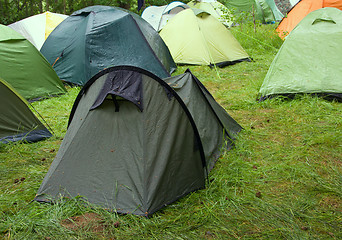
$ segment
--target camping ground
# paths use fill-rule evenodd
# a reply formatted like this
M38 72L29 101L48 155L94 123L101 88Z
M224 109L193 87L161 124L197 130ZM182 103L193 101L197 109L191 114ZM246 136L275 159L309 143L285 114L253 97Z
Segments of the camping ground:
M269 67L282 42L274 32L274 25L264 25L258 26L255 34L252 26L243 25L234 29L233 33L254 61L241 63L221 69L211 69L205 66L180 66L176 73L183 73L187 67L200 79L217 100L244 129L239 135L234 148L230 151L223 154L210 174L207 188L188 195L159 211L150 218L127 215L118 215L88 204L80 198L54 204L43 204L32 201L57 151L65 133L69 114L74 100L78 94L79 88L69 88L67 95L33 103L33 107L39 111L54 132L55 136L47 140L31 144L9 144L0 146L0 238L11 239L263 239L342 239L342 104L310 96L299 96L292 100L274 99L261 102L257 102L258 92Z

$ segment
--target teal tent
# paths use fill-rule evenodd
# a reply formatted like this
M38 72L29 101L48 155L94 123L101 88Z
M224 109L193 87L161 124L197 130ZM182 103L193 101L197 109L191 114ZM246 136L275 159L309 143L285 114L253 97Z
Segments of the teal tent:
M336 8L322 8L308 14L291 32L288 36L272 62L260 90L261 99L278 95L291 95L299 93L308 93L321 94L341 98L342 90L342 71L341 67L342 63L341 59L342 53L342 11Z
M66 91L63 84L51 66L35 47L26 39L21 35L12 29L6 26L0 24L0 78L4 79L14 87L18 93L28 100L33 100L47 97L55 95L64 94Z
M107 69L99 73L87 82L76 99L70 116L68 129L56 157L53 162L41 185L35 200L40 201L49 201L64 197L83 196L90 202L120 213L130 213L147 216L170 203L191 192L205 187L205 177L213 166L223 150L230 148L236 135L241 129L240 125L215 101L208 91L190 71L186 71L184 74L162 80L153 74L142 69L129 66L120 66Z
M52 135L37 118L32 112L29 108L25 99L18 93L14 89L9 83L0 78L0 102L1 100L0 109L0 143L4 143L20 141L33 142L39 141L52 136Z
M167 77L177 68L167 47L156 31L147 22L137 15L119 8L104 6L91 6L75 12L56 27L47 39L41 49L41 53L45 56L62 80L79 85L83 85L94 75L106 68L119 65L127 65L140 67L149 71L162 78Z

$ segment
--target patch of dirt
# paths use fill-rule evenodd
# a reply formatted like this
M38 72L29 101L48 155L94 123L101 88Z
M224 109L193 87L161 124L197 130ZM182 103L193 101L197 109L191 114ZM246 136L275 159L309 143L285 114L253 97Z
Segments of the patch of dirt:
M321 200L320 204L322 207L326 207L331 208L338 211L342 212L341 201L341 200L335 197L329 196L330 197L325 197Z
M94 233L102 233L107 226L105 223L98 214L94 213L85 213L85 214L68 218L61 221L61 225L68 229L73 231L78 230L86 230L91 231Z

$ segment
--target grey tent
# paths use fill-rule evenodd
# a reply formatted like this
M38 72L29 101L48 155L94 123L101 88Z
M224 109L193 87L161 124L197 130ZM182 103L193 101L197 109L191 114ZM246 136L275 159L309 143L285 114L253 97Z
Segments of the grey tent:
M219 156L223 147L230 149L235 135L242 129L213 98L201 83L188 71L182 75L168 78L164 81L146 70L129 66L120 66L107 69L99 73L89 80L76 99L70 116L68 129L59 151L42 183L35 200L40 201L52 201L60 197L74 197L78 195L84 196L90 202L121 213L130 213L147 216L166 205L191 192L205 187L205 177Z
M0 143L4 143L20 141L35 142L52 136L52 135L37 118L32 112L27 105L26 100L22 97L5 81L0 78L0 102L1 100L0 109Z

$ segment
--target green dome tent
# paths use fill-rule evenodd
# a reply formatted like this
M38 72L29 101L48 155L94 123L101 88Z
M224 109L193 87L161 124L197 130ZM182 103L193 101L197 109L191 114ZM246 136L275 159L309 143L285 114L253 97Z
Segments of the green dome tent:
M188 71L181 75L162 80L153 74L142 69L129 66L120 66L104 70L88 81L76 99L70 116L68 129L60 148L51 166L42 183L35 200L40 201L49 201L64 197L83 196L90 202L120 213L129 213L148 216L166 205L191 192L205 187L205 177L220 155L222 148L229 149L234 138L241 128L215 100L200 82Z
M52 136L52 135L36 117L29 108L25 99L18 94L8 83L0 78L0 102L1 100L0 109L0 143L4 143L20 141L34 142L39 141Z
M341 59L342 53L342 11L336 8L323 8L312 12L305 17L291 32L288 36L272 62L260 90L261 99L278 95L290 95L298 93L309 93L322 94L341 98L342 90L342 71L341 67L342 63Z
M228 29L215 18L208 13L199 9L186 9L179 13L168 22L160 32L160 35L163 39L168 47L175 62L181 64L207 65L211 65L215 64L221 67L243 61L249 61L249 56Z
M83 85L94 75L106 68L119 65L127 65L140 67L149 71L162 78L167 77L177 68L165 44L156 31L147 22L137 15L119 8L104 6L91 6L75 12L61 23L55 29L49 36L40 50L54 68L60 78L65 81L79 85Z
M51 66L35 47L31 43L18 33L12 29L6 26L0 24L0 78L4 79L26 99L31 100L65 93L66 91L63 84Z
M271 23L275 21L279 21L284 17L280 10L278 8L274 0L228 0L227 3L228 8L233 8L242 11L250 11L254 10L256 14L256 19L262 22L263 23Z

